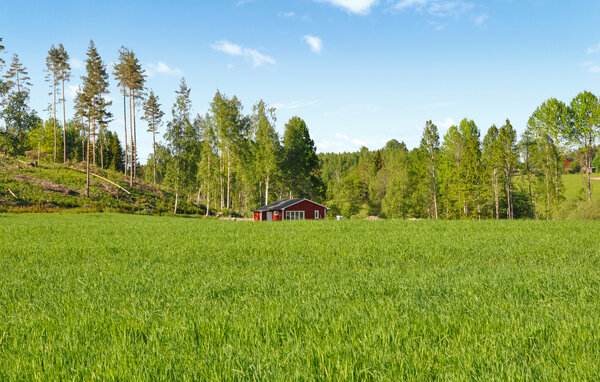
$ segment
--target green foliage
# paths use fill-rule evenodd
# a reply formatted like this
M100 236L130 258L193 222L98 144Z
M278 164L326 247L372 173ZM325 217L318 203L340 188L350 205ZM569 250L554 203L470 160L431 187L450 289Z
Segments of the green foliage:
M283 142L284 160L283 166L288 189L293 197L307 197L307 198L320 201L325 195L325 187L320 178L320 167L314 142L311 138L306 123L301 118L294 116L286 123Z

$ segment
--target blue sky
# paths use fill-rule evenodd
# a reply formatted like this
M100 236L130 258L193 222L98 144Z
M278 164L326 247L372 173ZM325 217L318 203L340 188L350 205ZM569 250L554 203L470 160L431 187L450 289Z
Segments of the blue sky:
M600 94L600 30L597 25L600 8L599 1L525 0L296 0L134 1L20 1L1 1L2 26L0 33L6 47L5 60L17 52L33 79L32 106L43 116L50 100L48 83L44 82L45 57L51 44L63 43L72 58L73 74L70 95L79 83L89 39L93 39L107 65L116 60L121 44L135 51L148 72L147 86L159 95L168 120L180 78L184 75L191 89L194 113L205 113L216 90L240 97L248 114L260 98L277 108L277 129L282 134L284 124L293 114L304 118L320 152L356 151L362 144L375 150L394 137L412 147L418 144L424 122L433 120L442 132L465 117L475 120L484 135L491 123L501 125L507 117L522 132L529 116L542 101L553 96L566 101L585 89ZM111 77L114 121L110 129L122 134L122 101ZM144 156L151 150L151 137L138 127L138 143ZM67 109L72 111L72 102L68 97Z

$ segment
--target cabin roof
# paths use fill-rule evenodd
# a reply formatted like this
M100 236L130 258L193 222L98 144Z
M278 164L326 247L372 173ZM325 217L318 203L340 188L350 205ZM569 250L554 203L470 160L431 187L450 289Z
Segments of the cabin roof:
M291 198L286 199L282 199L261 207L252 212L263 212L281 210L296 204L303 201L307 201L311 203L316 204L323 207L328 208L312 201L308 199L302 198Z

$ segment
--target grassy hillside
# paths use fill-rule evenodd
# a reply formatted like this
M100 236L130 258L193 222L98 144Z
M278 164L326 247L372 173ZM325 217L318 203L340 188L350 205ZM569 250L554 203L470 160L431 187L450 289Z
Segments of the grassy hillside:
M565 174L562 178L564 186L564 194L565 198L570 199L587 199L587 190L586 179L583 174ZM592 187L592 198L598 200L600 199L600 180L596 180L592 179L591 183ZM599 174L592 174L592 178L600 176Z
M90 199L85 197L86 176L84 164L77 164L65 165L42 161L36 168L26 164L31 161L24 158L0 157L0 211L11 212L48 211L68 209L91 211L145 212L162 213L171 211L173 203L173 196L166 188L152 185L138 179L134 181L133 187L129 187L129 179L122 174L113 171L94 168L92 172L117 184L124 188L128 193L107 181L94 176L90 177ZM183 203L182 208L191 208Z
M600 380L600 272L600 247L594 233L600 231L600 222L509 221L303 221L274 223L233 222L114 214L0 215L0 238L0 261L0 379L90 380L94 379L161 380Z

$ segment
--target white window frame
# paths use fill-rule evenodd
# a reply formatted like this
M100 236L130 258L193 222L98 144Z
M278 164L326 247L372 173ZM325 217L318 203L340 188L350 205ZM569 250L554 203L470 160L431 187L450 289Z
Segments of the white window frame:
M286 219L284 220L305 220L305 212L303 211L293 211L287 210L286 213Z
M314 217L315 220L318 220L320 217L320 213L318 209L313 212L315 212Z

